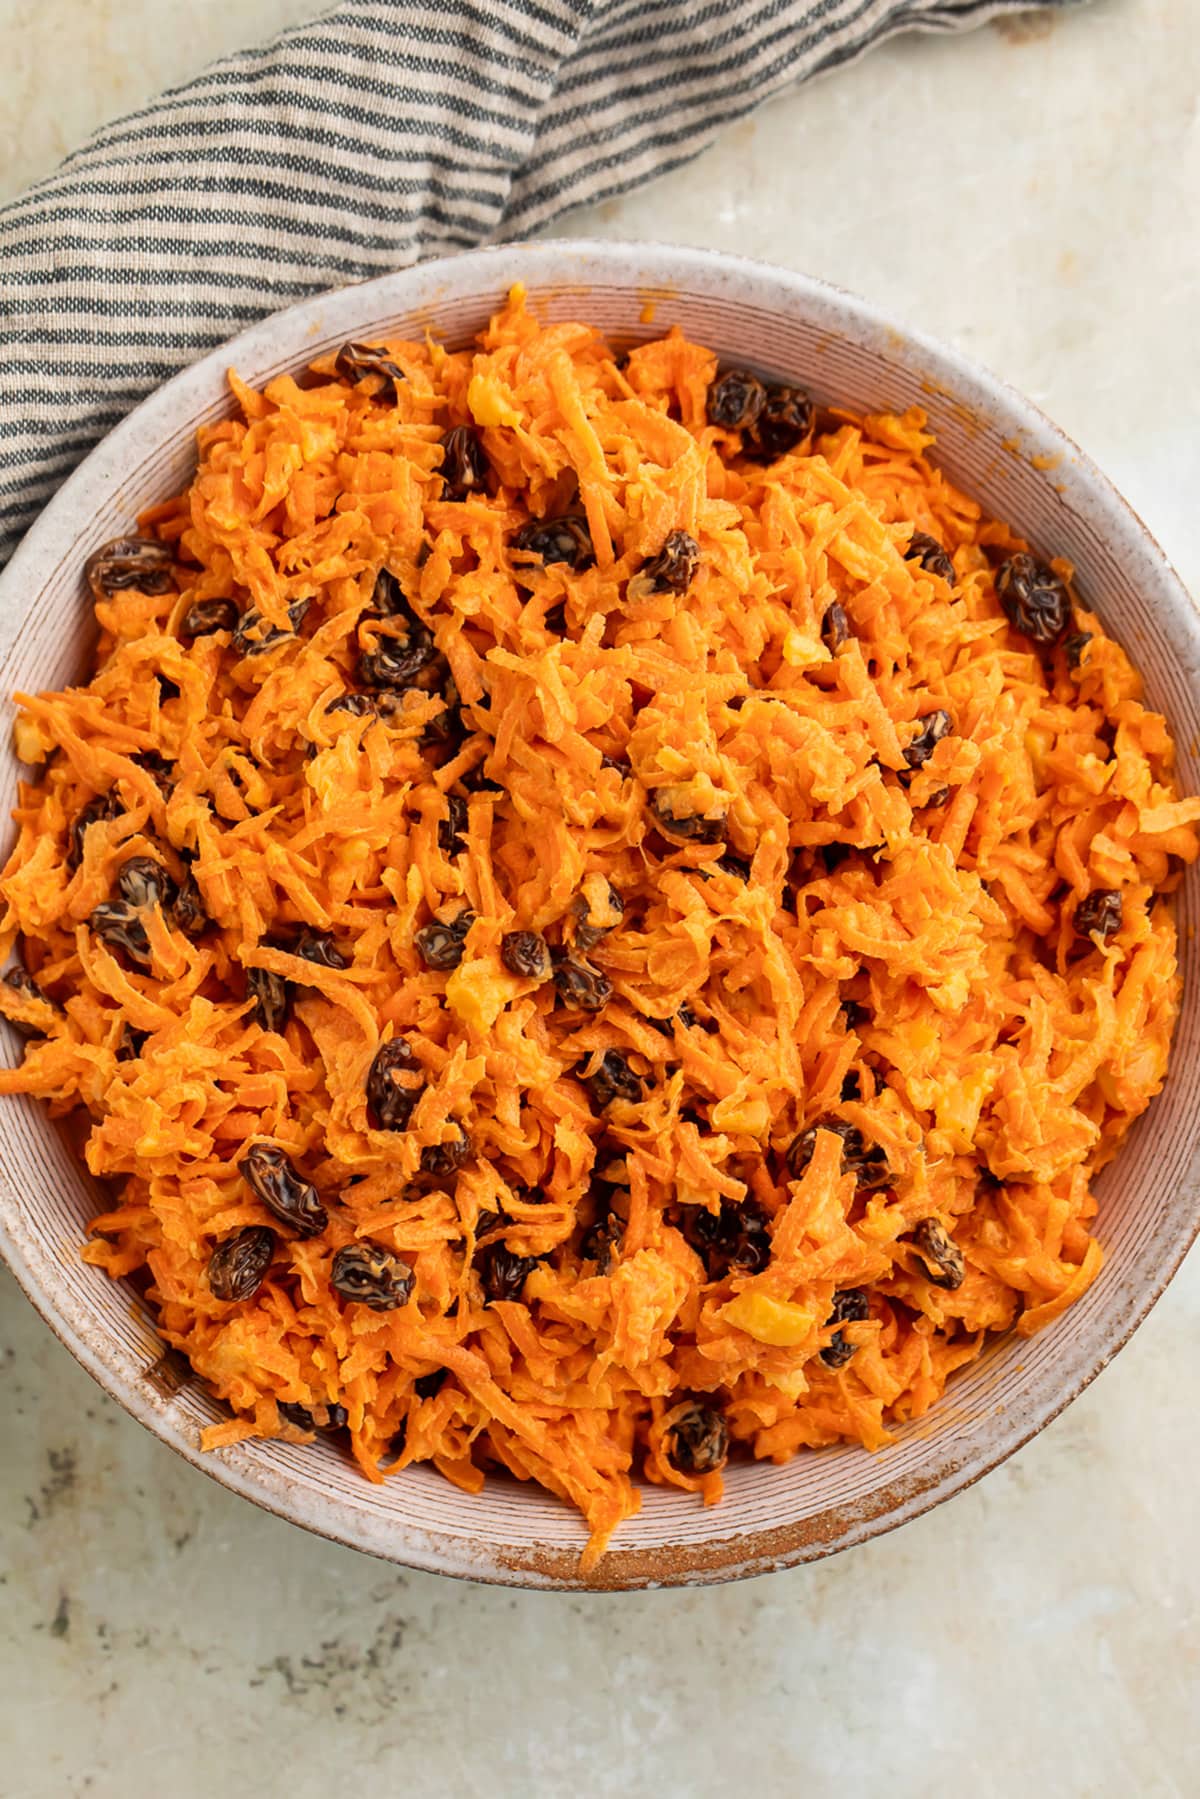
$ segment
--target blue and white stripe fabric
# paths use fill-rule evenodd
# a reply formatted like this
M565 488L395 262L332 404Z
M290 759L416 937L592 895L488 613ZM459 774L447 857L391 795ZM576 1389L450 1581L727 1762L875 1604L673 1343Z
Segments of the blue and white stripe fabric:
M230 57L98 133L49 178L0 212L0 566L44 502L90 447L150 389L252 321L304 295L485 241L527 235L569 208L628 189L696 155L724 128L791 83L850 60L881 39L903 30L953 31L1029 5L1030 0L439 0L349 0L317 20L288 30L268 45Z

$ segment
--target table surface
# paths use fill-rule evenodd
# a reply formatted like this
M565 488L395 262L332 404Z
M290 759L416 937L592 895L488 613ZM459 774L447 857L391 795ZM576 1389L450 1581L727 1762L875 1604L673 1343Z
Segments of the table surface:
M149 1789L178 1798L257 1792L306 1799L409 1782L434 1795L715 1796L735 1787L765 1794L921 1796L945 1791L951 1769L977 1799L1018 1794L1191 1799L1200 1791L1200 1557L1195 1553L1200 1262L1195 1255L1120 1360L1054 1425L985 1482L907 1528L826 1564L734 1587L605 1597L519 1594L400 1572L272 1521L185 1466L104 1398L52 1338L6 1275L0 1278L0 1795L97 1798ZM961 346L1024 389L1099 459L1200 590L1200 443L1194 418L1200 387L1200 41L1190 0L1103 0L1080 13L1023 16L952 41L910 37L770 106L680 173L559 225L578 234L666 238L747 252L838 281ZM220 54L319 10L301 0L209 0L179 12L173 0L0 0L0 201L43 173L93 127Z

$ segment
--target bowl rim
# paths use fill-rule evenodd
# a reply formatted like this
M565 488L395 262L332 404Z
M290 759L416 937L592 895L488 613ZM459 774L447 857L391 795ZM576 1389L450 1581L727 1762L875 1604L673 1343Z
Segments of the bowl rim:
M305 356L303 323L322 312L322 323L349 337L376 332L374 321L431 304L447 282L469 283L472 295L489 288L498 298L516 281L537 293L588 292L589 276L602 273L629 285L653 270L653 296L665 309L677 284L696 295L736 281L774 289L774 303L840 317L860 342L885 345L892 360L919 368L956 405L984 402L1019 433L1071 464L1072 477L1110 526L1137 543L1200 649L1200 610L1143 520L1086 453L1020 391L956 348L897 320L885 309L833 283L748 256L648 240L557 238L493 245L432 259L361 282L309 295L253 323L154 390L98 442L47 503L0 574L0 601L21 588L38 590L38 567L60 538L70 535L76 504L129 444L160 440L183 406L223 380L229 366L295 368ZM1092 1383L1147 1318L1200 1233L1200 1192L1193 1183L1170 1252L1130 1305L1116 1313L1089 1368L996 1433L996 1443L971 1461L897 1494L894 1503L868 1506L823 1531L808 1517L723 1540L715 1535L688 1565L654 1566L654 1551L622 1552L619 1539L587 1578L574 1575L560 1552L541 1571L480 1546L473 1557L430 1531L383 1543L351 1509L311 1497L290 1482L269 1482L220 1452L202 1452L194 1433L166 1414L139 1382L127 1377L59 1306L52 1286L41 1278L0 1202L0 1253L31 1303L80 1365L133 1417L191 1465L272 1515L333 1541L407 1567L492 1584L582 1592L730 1582L809 1562L894 1530L970 1486L1026 1445ZM295 348L273 362L271 351L295 338Z

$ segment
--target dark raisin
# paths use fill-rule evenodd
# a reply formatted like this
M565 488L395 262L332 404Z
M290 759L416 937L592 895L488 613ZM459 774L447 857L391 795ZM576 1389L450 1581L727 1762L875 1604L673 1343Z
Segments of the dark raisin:
M150 1033L135 1030L124 1022L115 1058L119 1061L138 1060Z
M589 1012L598 1012L608 1003L613 991L611 983L603 973L577 958L560 953L553 955L553 977L557 995L564 1005Z
M88 802L77 814L70 828L67 856L67 866L73 869L79 866L83 857L84 841L87 831L93 824L109 821L121 816L122 808L116 793L111 790Z
M182 690L179 685L160 673L156 677L159 693L160 706L165 704L171 700L180 697Z
M477 916L471 910L465 907L450 923L434 920L415 932L414 943L427 967L437 971L447 971L458 967L462 959L466 937Z
M91 555L85 564L85 576L94 598L99 601L119 591L133 590L150 595L163 595L174 587L174 552L169 546L153 540L132 537L112 540Z
M704 1261L708 1279L712 1281L723 1279L731 1270L747 1273L760 1273L770 1261L771 1245L768 1216L756 1200L747 1198L738 1203L722 1201L716 1213L695 1205L680 1207L679 1227L688 1243Z
M247 990L254 1003L254 1016L264 1030L282 1033L290 1014L291 1004L291 991L287 982L277 974L259 967L252 967L245 970Z
M405 1131L424 1086L424 1080L417 1060L407 1042L402 1037L394 1037L376 1052L366 1079L366 1094L374 1128L389 1131Z
M519 977L543 981L551 974L551 958L549 948L545 940L538 932L519 930L504 934L501 940L500 953L502 963L509 972Z
M728 1459L729 1433L725 1416L716 1408L697 1403L692 1405L675 1420L669 1433L670 1440L669 1459L675 1468L686 1475L699 1476L719 1471Z
M799 1180L808 1166L815 1150L817 1130L821 1129L833 1132L842 1138L842 1166L854 1174L859 1186L868 1189L887 1184L890 1174L885 1153L878 1145L866 1143L859 1128L834 1116L826 1116L800 1134L793 1142L786 1155L790 1178Z
M543 621L545 630L555 636L561 638L567 636L567 630L565 610L565 603L561 602L547 610Z
M332 700L326 707L326 714L345 713L358 717L373 715L376 710L375 703L369 696L355 692L347 692Z
M866 1291L859 1287L834 1292L831 1315L826 1319L826 1326L863 1321L869 1316L869 1300ZM820 1360L832 1369L839 1369L847 1365L856 1352L857 1346L848 1343L839 1329L833 1335L828 1345L820 1353Z
M414 615L404 592L398 576L384 566L377 574L370 601L370 608L374 613L385 616L397 616L412 619Z
M401 693L419 684L421 678L438 661L438 653L430 634L424 626L411 630L404 639L388 639L377 643L375 648L362 651L358 661L358 676L365 686L389 693Z
M147 856L134 856L123 863L117 878L118 891L122 900L134 908L161 906L171 897L173 884L165 868L157 861Z
M1075 928L1080 936L1089 937L1097 935L1106 940L1121 930L1123 919L1123 904L1121 892L1114 890L1095 890L1087 895L1077 908L1074 919Z
M389 1249L369 1239L359 1239L340 1248L333 1258L330 1277L330 1286L344 1301L364 1305L372 1310L382 1312L394 1310L405 1304L410 1296L414 1281L413 1270Z
M716 867L744 883L749 883L751 872L751 864L745 859L732 854L725 854L718 860Z
M620 1218L610 1213L604 1217L597 1219L583 1234L580 1244L580 1257L582 1261L596 1263L598 1275L604 1276L609 1273L623 1237L624 1228Z
M170 906L171 918L178 929L191 939L199 937L209 926L211 922L206 911L199 887L191 870L187 869L174 891Z
M124 901L103 902L91 912L89 926L105 943L110 949L123 952L134 965L147 970L151 965L151 951L146 931L136 908Z
M847 614L839 602L833 602L826 611L822 620L821 633L822 641L831 654L835 654L849 638L851 633Z
M1065 584L1053 570L1030 554L1020 552L1001 565L996 577L996 592L1012 627L1039 644L1055 643L1064 635L1071 621L1070 601Z
M303 1238L319 1236L328 1225L328 1215L315 1188L300 1175L284 1152L274 1145L258 1142L251 1145L238 1165L248 1185L264 1206L281 1222Z
M953 731L953 722L945 710L939 709L922 717L918 722L921 728L903 751L904 759L909 769L917 770L929 760L937 743Z
M537 1258L521 1256L509 1250L503 1242L495 1242L478 1251L474 1259L474 1265L479 1275L488 1302L519 1300L528 1276L537 1265Z
M841 1002L841 1006L845 1019L847 1030L856 1031L873 1021L873 1013L869 1007L853 999L846 999Z
M930 535L919 530L914 531L907 547L903 553L905 560L917 562L925 571L940 578L952 586L955 582L956 575L952 559L942 545Z
M601 760L601 766L618 772L623 779L627 779L632 772L631 765L627 759L613 757L602 753Z
M592 949L617 926L624 912L624 903L620 895L611 884L607 884L603 898L609 921L602 922L591 914L588 896L582 891L574 897L571 906L574 923L574 942L576 947L584 951Z
M265 653L293 640L309 609L310 601L302 598L288 608L289 629L285 629L274 625L267 624L259 610L250 608L241 615L233 633L232 646L240 656L246 657Z
M291 954L316 966L334 970L344 970L350 966L350 960L338 946L332 936L304 926L286 946Z
M1093 633L1089 631L1069 633L1065 640L1065 648L1068 667L1073 671L1079 670L1083 663L1088 646L1093 639Z
M803 391L784 385L768 386L765 402L748 433L748 448L762 461L771 462L794 450L812 430L816 410L811 400Z
M135 753L130 759L138 766L149 773L164 797L169 798L174 788L175 765L157 752L150 750Z
M207 1277L210 1290L217 1299L227 1302L244 1301L254 1296L260 1289L275 1253L277 1241L274 1231L267 1227L247 1226L216 1245L208 1262Z
M935 790L923 803L925 809L935 809L943 807L950 801L951 791L949 787L943 786Z
M325 1404L314 1404L311 1409L295 1403L277 1402L277 1408L281 1417L299 1429L310 1431L333 1431L344 1428L348 1421L348 1412L345 1406L337 1403Z
M583 1078L594 1102L601 1108L606 1108L618 1099L638 1104L643 1098L643 1082L630 1068L626 1059L619 1051L609 1050L604 1052L600 1065L594 1073Z
M439 847L447 856L457 856L466 848L465 836L468 826L468 806L464 799L456 795L447 795L447 816L438 824L437 839Z
M27 1000L44 1003L56 1012L60 1010L47 996L23 967L18 966L9 970L3 977L6 985L15 993ZM45 1035L41 1028L25 1021L9 1018L8 1022L22 1037L31 1038Z
M668 834L701 844L711 844L723 841L726 829L726 819L724 815L714 818L693 815L675 816L656 793L651 796L649 804L651 813L658 827Z
M427 1374L416 1378L413 1384L414 1393L421 1399L434 1398L440 1391L449 1377L449 1370L443 1367L434 1370Z
M443 457L441 469L444 484L442 498L449 500L460 501L481 490L486 491L489 463L477 431L472 426L462 425L449 430L442 439Z
M858 1101L861 1097L861 1077L859 1071L852 1068L845 1074L841 1085L840 1096L843 1101Z
M421 1152L420 1167L423 1173L438 1177L448 1177L457 1173L473 1156L474 1148L471 1138L463 1126L455 1121L457 1136L453 1139L426 1146Z
M384 347L349 341L340 348L335 359L336 374L352 385L369 376L381 376L390 381L397 387L406 380L405 372L388 355Z
M716 379L708 388L706 400L706 415L709 423L724 430L744 430L754 425L763 409L767 399L766 387L753 375L743 370L730 370Z
M641 571L642 576L649 580L653 591L683 594L690 587L699 567L700 551L697 541L686 531L676 529L667 536L659 553L645 562Z
M570 514L552 519L531 520L515 532L511 540L511 549L536 555L545 563L565 563L578 572L590 567L594 561L594 550L586 517L578 514Z
M194 603L184 615L180 625L181 635L195 637L222 631L234 631L239 619L238 608L232 600L218 599Z
M913 1241L932 1284L947 1290L956 1290L962 1286L965 1276L965 1261L962 1251L936 1219L929 1217L919 1222L913 1230Z

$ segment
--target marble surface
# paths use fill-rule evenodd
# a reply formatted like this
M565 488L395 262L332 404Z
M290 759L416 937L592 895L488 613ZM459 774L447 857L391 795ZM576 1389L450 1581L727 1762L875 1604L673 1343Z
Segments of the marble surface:
M589 1598L516 1594L406 1574L313 1539L257 1513L180 1463L102 1397L0 1275L0 1789L3 1799L275 1793L298 1799L410 1785L431 1795L582 1795L857 1794L922 1799L963 1782L977 1799L1025 1792L1082 1799L1194 1799L1200 1786L1200 1560L1195 1551L1200 1263L1194 1255L1142 1331L1089 1392L1019 1457L935 1514L828 1564L726 1589ZM953 42L908 39L760 113L694 165L633 196L565 220L562 230L682 240L743 250L835 279L963 346L1036 398L1106 466L1200 590L1200 440L1193 421L1200 384L1200 41L1190 0L1103 0L1057 20L1034 14ZM88 129L222 51L318 9L283 0L0 0L0 200L43 172Z

